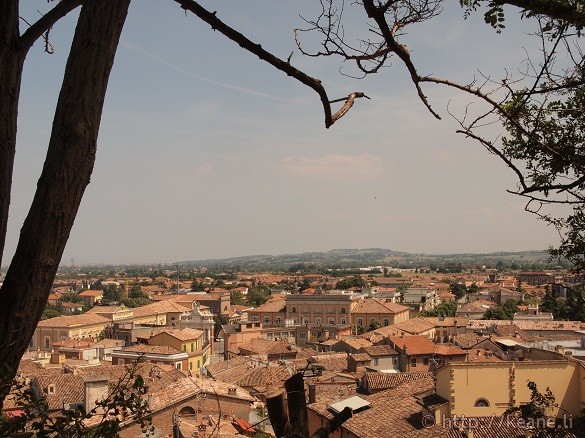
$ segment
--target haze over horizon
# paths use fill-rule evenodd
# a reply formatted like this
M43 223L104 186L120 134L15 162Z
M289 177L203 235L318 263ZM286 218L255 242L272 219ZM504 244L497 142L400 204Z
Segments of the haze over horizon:
M424 87L433 106L444 118L436 121L419 101L405 68L398 64L363 82L340 75L338 61L303 57L295 51L291 64L322 80L332 100L357 90L365 92L372 100L360 99L346 116L327 131L324 127L322 109L316 93L262 62L181 9L167 2L144 0L132 4L113 68L100 132L97 161L61 264L135 263L139 264L227 258L263 254L291 254L326 251L332 248L388 248L411 253L444 254L512 252L545 249L559 242L557 232L524 211L525 201L505 192L514 188L514 178L501 161L476 144L454 133L457 125L446 110L459 111L465 103L451 89ZM3 264L9 264L44 161L54 108L75 22L75 13L57 24L50 34L57 53L49 57L38 42L26 60L19 114L19 131L9 226ZM524 58L526 36L511 12L507 28L499 35L484 23L480 13L464 21L462 8L447 4L443 16L415 28L405 40L421 72L470 82L479 70L497 75ZM296 47L291 30L303 24L297 15L315 16L314 1L280 2L260 1L253 8L244 4L213 3L219 17L283 59ZM37 4L23 5L22 17L37 15Z

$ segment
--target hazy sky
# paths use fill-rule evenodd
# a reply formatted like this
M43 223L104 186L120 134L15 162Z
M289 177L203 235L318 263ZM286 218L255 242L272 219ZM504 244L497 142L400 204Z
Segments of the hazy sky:
M405 69L398 61L375 77L359 81L339 74L340 60L306 58L295 51L291 63L314 77L321 78L332 100L356 90L366 92L373 100L360 99L345 118L326 131L319 99L314 92L254 57L169 0L135 0L131 7L111 77L101 126L96 166L61 263L141 262L164 262L258 254L278 254L346 248L382 247L409 252L441 253L541 249L557 243L557 233L524 211L524 201L504 191L515 186L513 176L497 158L454 132L457 126L446 109L462 110L462 103L451 90L429 85L424 88L435 109L444 117L437 122L419 101ZM50 35L57 54L46 55L40 42L33 47L25 66L19 117L19 132L9 228L4 260L7 264L17 243L19 228L28 209L45 156L55 104L75 23L75 13L56 25ZM505 67L516 68L529 42L509 13L508 29L500 36L484 24L480 14L465 22L457 1L451 0L449 9L440 19L412 29L405 40L421 73L470 81L478 71L502 76ZM317 0L232 1L204 2L222 19L285 60L295 48L292 29L303 24L299 16L315 17ZM23 2L22 16L32 21L46 4L45 0ZM367 36L362 13L349 20Z

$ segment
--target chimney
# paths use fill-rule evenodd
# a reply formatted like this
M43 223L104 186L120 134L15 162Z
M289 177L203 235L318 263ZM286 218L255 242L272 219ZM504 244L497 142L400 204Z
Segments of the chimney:
M84 390L84 399L85 411L88 413L96 408L96 403L105 399L108 397L109 389L107 376L103 375L98 375L96 376L83 376Z
M316 385L315 383L311 383L308 385L309 389L309 403L311 404L316 402Z

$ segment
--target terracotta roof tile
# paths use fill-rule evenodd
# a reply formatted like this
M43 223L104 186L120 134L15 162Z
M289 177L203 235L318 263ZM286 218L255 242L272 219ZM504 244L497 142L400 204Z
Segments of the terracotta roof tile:
M277 300L272 300L265 303L249 311L250 313L259 312L266 312L270 313L279 312L284 312L286 308L286 301L283 299L275 299Z
M187 307L181 305L171 300L164 300L157 302L139 307L133 308L133 317L137 318L151 315L175 312L181 313L191 311L191 309Z
M181 341L189 341L197 339L202 336L204 332L201 330L190 328L186 328L182 329L177 329L165 330L160 333L165 333Z
M431 341L427 336L395 336L390 338L390 340L394 346L394 348L404 351L406 348L408 355L425 355L434 354L438 346Z
M137 344L130 346L121 348L120 350L125 351L139 353L151 353L156 354L171 355L181 353L180 351L172 347L168 346L151 345L141 344Z
M360 351L362 351L366 353L372 357L397 356L399 354L390 346L388 345L374 345L366 347L362 347Z
M365 387L367 386L370 390L383 390L392 389L405 383L411 382L422 379L433 378L434 374L430 372L417 372L395 373L366 372L362 378L360 386Z
M77 327L93 325L101 325L99 324L107 325L110 321L109 319L99 315L86 313L84 314L76 315L60 316L40 321L39 320L38 327L55 327L59 328L72 327Z

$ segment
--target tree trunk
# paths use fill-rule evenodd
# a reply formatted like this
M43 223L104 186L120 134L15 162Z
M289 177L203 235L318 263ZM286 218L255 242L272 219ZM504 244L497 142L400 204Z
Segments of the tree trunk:
M2 256L4 249L9 209L12 177L15 152L17 125L17 112L24 57L19 46L19 15L18 0L3 1L0 7L0 135L0 267L2 263Z
M4 367L0 372L0 403L5 398L21 357L27 349L47 301L50 290L86 186L90 181L95 159L98 133L106 90L111 69L130 0L101 0L85 2L81 10L65 72L64 78L55 113L50 141L43 169L29 213L23 224L17 248L0 291L0 363Z

